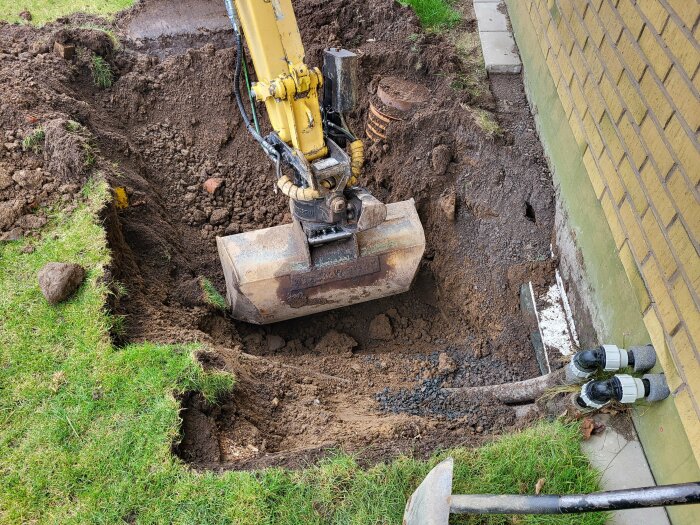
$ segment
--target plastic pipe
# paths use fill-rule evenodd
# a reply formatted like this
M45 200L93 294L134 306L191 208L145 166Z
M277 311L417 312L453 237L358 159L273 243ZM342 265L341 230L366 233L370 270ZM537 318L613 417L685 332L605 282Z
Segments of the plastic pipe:
M588 494L566 495L535 495L531 496L517 495L452 495L450 502L450 513L459 514L561 514L593 512L700 503L700 482L619 490Z
M612 400L624 403L633 403L640 399L645 399L650 402L663 400L670 395L670 390L663 374L646 374L641 379L625 374L618 374L606 380L592 380L584 384L575 400L576 404L582 408L600 408Z
M630 366L636 372L646 372L656 365L656 354L652 345L633 347L626 350L611 344L606 344L595 348L581 351L575 354L567 367L567 381L572 382L578 382L591 376L598 370L607 371L617 371Z

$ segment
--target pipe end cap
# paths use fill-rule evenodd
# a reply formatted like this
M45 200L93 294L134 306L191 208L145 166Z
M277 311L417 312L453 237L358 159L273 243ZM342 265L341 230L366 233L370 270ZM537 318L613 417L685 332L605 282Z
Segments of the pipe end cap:
M645 372L652 369L656 364L656 353L654 347L651 345L644 345L646 346L633 347L628 350L630 351L634 357L634 372Z
M643 381L645 378L649 383L649 394L645 399L650 402L660 401L670 396L670 391L664 374L646 374L642 376Z

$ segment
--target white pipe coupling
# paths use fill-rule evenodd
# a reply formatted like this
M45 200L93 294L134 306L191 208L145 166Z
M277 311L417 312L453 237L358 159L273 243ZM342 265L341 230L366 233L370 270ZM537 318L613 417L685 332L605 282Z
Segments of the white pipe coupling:
M628 366L628 354L626 350L618 348L616 345L602 345L605 352L606 363L603 371L616 371Z
M615 376L620 382L622 389L622 396L620 400L621 403L633 403L638 399L644 398L645 394L645 389L642 380L626 374L619 374Z

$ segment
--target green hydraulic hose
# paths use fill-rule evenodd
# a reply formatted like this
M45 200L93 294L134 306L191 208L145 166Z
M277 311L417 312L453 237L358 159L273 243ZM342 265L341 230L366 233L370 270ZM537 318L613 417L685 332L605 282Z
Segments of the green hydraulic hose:
M243 68L246 86L248 93L250 101L253 119L254 125L257 132L260 133L260 130L256 114L255 103L252 92L248 74L247 63L244 56L242 62L243 64Z

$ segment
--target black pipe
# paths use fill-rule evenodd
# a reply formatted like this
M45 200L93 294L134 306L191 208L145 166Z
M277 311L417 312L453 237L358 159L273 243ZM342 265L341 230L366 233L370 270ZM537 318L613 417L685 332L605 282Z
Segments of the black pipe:
M599 492L591 494L559 495L455 495L451 495L450 512L456 514L561 514L595 512L700 503L700 482Z
M573 360L580 369L587 372L594 372L599 368L604 369L606 364L605 350L600 346L593 349L589 349L579 352L574 355Z

